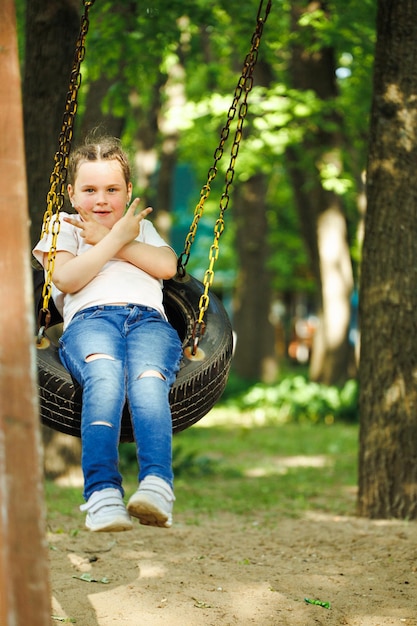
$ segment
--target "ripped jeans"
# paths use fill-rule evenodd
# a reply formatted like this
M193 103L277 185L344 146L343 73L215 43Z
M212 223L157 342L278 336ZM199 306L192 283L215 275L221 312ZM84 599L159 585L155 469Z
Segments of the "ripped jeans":
M85 309L76 314L60 338L60 356L63 364L83 389L81 424L82 456L82 466L84 477L84 497L87 501L93 492L109 487L117 488L124 495L119 467L118 450L123 409L127 400L131 416L139 466L139 481L148 475L158 476L173 486L172 458L172 424L169 400L169 393L179 368L182 355L182 346L176 330L154 309L144 306L130 305L104 305Z

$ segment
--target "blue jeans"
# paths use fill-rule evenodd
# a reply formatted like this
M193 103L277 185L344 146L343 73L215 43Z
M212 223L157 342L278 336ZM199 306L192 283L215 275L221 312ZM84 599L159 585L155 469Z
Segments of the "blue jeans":
M131 304L125 305L104 305L85 309L76 314L60 338L60 356L64 365L82 388L81 438L82 442L82 466L84 477L84 497L87 501L93 492L109 487L118 488L124 496L119 465L118 449L123 408L127 400L130 410L139 466L139 481L148 475L158 476L173 486L172 458L172 424L169 400L169 393L179 368L182 355L182 346L176 330L153 308Z

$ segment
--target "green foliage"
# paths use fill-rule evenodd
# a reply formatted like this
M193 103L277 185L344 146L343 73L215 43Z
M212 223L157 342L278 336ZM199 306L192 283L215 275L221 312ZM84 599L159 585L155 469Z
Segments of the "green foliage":
M218 471L219 463L218 461L206 454L200 454L195 450L191 450L181 444L181 438L178 438L175 443L173 450L173 466L174 474L177 478L184 477L197 477L213 475Z
M255 172L264 172L269 181L267 210L270 217L270 248L272 252L269 265L276 290L312 289L312 279L286 169L285 152L288 145L298 146L308 134L324 130L336 120L345 145L340 156L341 168L322 165L321 176L324 186L343 196L355 260L360 261L360 250L356 240L357 197L366 160L366 145L371 96L376 4L373 0L351 1L333 0L326 5L326 11L318 10L302 14L298 33L291 32L291 3L287 0L274 0L264 29L255 76L255 86L249 97L249 111L237 164L235 184L246 180ZM259 6L258 0L220 0L210 3L205 0L164 2L156 0L150 6L135 0L127 4L101 0L90 10L90 27L87 38L78 116L82 117L88 92L102 75L112 82L102 104L102 112L124 119L123 142L133 155L141 139L157 119L174 119L179 131L178 162L193 165L196 180L204 184L238 79L248 52ZM336 61L339 94L331 100L323 101L310 91L298 92L291 87L290 47L297 37L299 45L310 50L332 47ZM184 70L179 81L184 90L185 102L167 111L168 90L173 87L168 71L177 64ZM234 256L233 219L231 215L228 225L230 232L224 240L220 263L230 267ZM19 42L23 59L25 0L16 0L19 29ZM227 152L219 166L219 174L223 175L228 165ZM215 199L207 207L208 220L217 209ZM162 141L160 136L155 144L146 148L161 152ZM189 207L190 217L197 201ZM198 259L198 265L204 267L205 260ZM140 196L147 190L138 189Z
M205 512L215 515L220 510L246 515L250 518L269 515L274 522L279 515L288 516L298 515L306 510L311 509L353 514L355 506L352 490L356 483L357 473L357 425L337 423L331 425L304 423L258 425L255 420L249 424L242 413L237 415L234 407L216 409L202 420L200 424L178 434L174 439L174 446L192 452L196 461L211 459L210 471L206 473L183 472L176 476L176 491L184 496L177 499L176 510L183 511L194 519ZM216 424L220 415L222 419Z
M291 3L286 0L275 0L265 24L259 55L259 65L255 70L255 86L249 97L249 106L234 181L235 185L245 181L256 172L264 172L269 182L267 201L271 251L269 266L276 291L314 290L313 278L294 205L293 193L286 169L285 153L288 146L299 146L314 134L337 128L344 142L337 158L338 166L333 163L321 163L311 154L304 164L304 172L319 168L323 187L343 196L355 262L360 260L360 249L356 237L358 215L357 198L366 161L366 146L372 82L371 78L375 32L375 3L371 0L345 2L334 0L323 10L303 13L297 33L290 28ZM90 14L90 23L79 110L82 116L86 94L100 76L111 78L111 86L102 104L102 111L124 119L123 141L132 155L155 117L173 122L179 133L178 163L192 166L198 190L205 183L241 70L248 52L259 6L259 1L220 0L210 4L203 0L167 3L157 0L150 6L135 2L120 5L104 0L95 4ZM291 88L290 47L296 41L305 49L312 51L330 47L334 52L338 74L338 94L331 100L322 100L311 91L298 91ZM218 264L215 269L217 276L235 273L233 199ZM218 165L219 174L205 208L207 224L214 224L229 158L227 145L225 153ZM182 67L181 85L186 101L167 109L168 92L173 86L170 68ZM193 249L191 272L206 269L206 245L200 244ZM190 222L198 199L197 195L189 207ZM163 143L159 136L156 145L147 147L160 152ZM234 133L235 119L231 127L230 138ZM307 159L304 150L299 158ZM137 189L140 196L147 190Z
M227 407L234 407L241 412L252 412L256 414L259 420L269 423L308 422L315 424L321 422L330 424L336 421L357 421L358 386L356 380L350 380L341 388L310 382L304 375L288 376L275 385L269 385L258 383L232 396L228 395L224 402Z
M175 439L180 444L174 446L173 453L173 468L176 477L184 475L192 477L214 474L216 463L214 459L207 456L198 454L196 451L185 448L181 444L181 439ZM136 443L122 443L119 449L119 457L120 471L123 473L128 472L132 473L137 465Z
M198 524L201 517L215 516L220 512L245 515L249 523L267 523L276 524L280 517L293 517L301 515L307 510L351 515L355 513L355 488L357 477L357 461L358 429L356 424L337 423L329 425L325 424L297 423L266 425L249 424L243 414L237 415L236 408L224 408L215 409L198 424L174 436L174 459L176 500L175 507L175 519L178 523ZM48 526L51 532L76 532L84 526L84 515L80 514L79 505L82 501L81 487L61 487L47 480L45 485L48 509ZM124 482L127 498L137 487L137 465L132 461L130 467L123 467ZM132 444L123 444L122 449L129 448Z
M231 375L222 400L199 424L174 436L173 465L177 488L187 496L179 506L184 510L208 511L227 510L247 514L259 509L271 510L275 508L284 514L295 514L310 507L312 502L324 510L343 511L353 506L352 498L342 492L342 485L354 485L356 480L357 424L357 382L351 379L342 389L309 383L304 375L288 375L276 385L251 384ZM137 470L135 444L123 444L120 448L121 471L134 486ZM277 473L280 481L280 502L276 498L276 487Z

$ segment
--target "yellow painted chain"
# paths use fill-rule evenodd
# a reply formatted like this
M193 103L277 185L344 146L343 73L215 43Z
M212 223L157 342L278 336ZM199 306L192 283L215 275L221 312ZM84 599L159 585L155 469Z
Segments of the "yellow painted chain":
M47 236L51 228L52 242L49 250L45 272L45 280L42 291L43 305L39 315L39 338L47 327L50 321L49 303L52 291L52 279L55 261L57 240L60 229L59 213L64 203L64 191L75 117L77 109L77 99L81 81L80 67L85 55L85 41L89 26L88 12L96 0L84 0L84 12L81 19L80 31L78 36L66 100L61 130L58 141L59 146L54 158L54 168L50 177L50 187L47 197L47 206L44 216L41 237Z
M239 106L237 126L231 152L230 162L226 175L226 186L220 201L220 213L214 227L214 236L209 255L209 266L205 273L203 281L204 290L199 303L199 317L193 333L195 351L200 337L204 332L204 315L209 305L209 291L214 279L214 266L219 254L219 240L224 230L224 215L229 203L229 191L234 178L235 164L242 135L243 124L247 113L247 99L253 85L253 71L257 61L258 51L264 26L271 7L271 0L269 0L264 16L261 15L263 0L260 0L256 28L252 37L250 50L245 59L241 76L236 87L232 104L229 110L227 121L221 133L220 143L214 154L214 163L209 170L206 184L201 189L199 202L195 208L193 221L186 239L184 250L178 260L178 274L184 275L191 248L195 238L199 221L203 215L204 205L211 191L211 184L218 172L218 163L224 154L224 146L229 136L231 125L243 93L243 100ZM55 261L57 240L60 228L59 213L64 203L64 190L76 112L78 92L81 82L80 66L85 56L85 40L89 26L88 12L96 0L84 0L84 13L81 19L80 33L77 42L59 141L59 146L54 158L55 164L50 180L50 188L47 198L47 208L44 215L42 233L42 237L49 233L54 213L55 217L52 226L52 241L48 254L45 281L42 292L43 304L39 317L39 325L44 331L50 320L49 303L52 291L52 278Z
M199 316L192 335L193 343L192 354L196 353L199 341L205 330L204 317L210 302L209 290L213 283L214 277L214 267L219 255L219 241L225 227L224 214L228 207L230 199L230 190L234 177L236 161L242 137L242 131L248 108L247 99L253 85L253 72L257 61L259 48L264 26L271 7L271 0L269 0L263 18L261 14L262 10L263 0L261 0L258 11L256 27L252 37L250 50L245 59L241 75L236 86L232 103L229 109L226 123L221 132L220 142L214 153L214 162L208 173L208 178L200 193L200 198L194 212L194 218L185 241L185 246L178 263L178 272L180 276L184 276L186 266L189 260L191 247L195 239L198 225L204 211L204 205L211 191L211 184L218 172L218 163L223 156L225 143L229 136L231 123L234 118L239 105L237 125L231 150L230 162L225 177L225 189L221 197L219 205L220 211L214 227L214 237L209 253L209 265L203 277L204 291L200 298L199 305Z

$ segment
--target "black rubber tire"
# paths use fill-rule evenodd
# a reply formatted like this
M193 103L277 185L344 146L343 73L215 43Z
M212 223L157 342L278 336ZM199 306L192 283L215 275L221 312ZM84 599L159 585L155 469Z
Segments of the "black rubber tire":
M194 325L199 315L199 300L204 291L204 284L187 274L182 278L178 276L164 283L164 303L168 318L179 334L183 343L184 353L180 371L170 393L173 433L180 432L198 421L211 410L222 394L226 385L231 364L233 345L232 328L226 312L221 302L214 294L210 292L209 305L205 315L206 331L200 340L198 353L199 359L190 358L186 355ZM38 376L41 420L46 425L61 432L80 437L81 409L81 391L60 362L57 345L51 341L50 347L37 349ZM123 417L120 441L125 442L134 441L129 412L126 407ZM34 271L35 302L39 311L43 272ZM49 329L62 321L56 310L51 308L52 318Z

